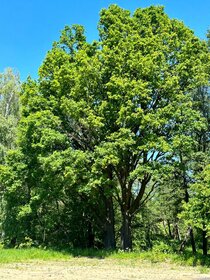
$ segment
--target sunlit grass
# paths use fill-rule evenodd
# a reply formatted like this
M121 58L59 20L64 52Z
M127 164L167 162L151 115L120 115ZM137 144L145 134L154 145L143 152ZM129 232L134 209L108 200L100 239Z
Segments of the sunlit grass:
M209 256L203 257L200 251L194 255L190 252L186 251L186 252L182 254L176 253L167 253L151 251L139 252L123 252L119 251L121 252L116 252L111 254L109 257L111 258L118 259L122 259L126 260L126 259L142 261L148 261L152 263L164 263L166 262L175 264L179 265L196 266L202 266L209 267L210 269L210 260Z
M25 262L35 260L41 260L45 261L56 260L68 260L71 256L72 255L65 253L67 252L61 252L53 250L47 250L38 248L18 249L6 249L2 248L1 250L0 248L0 263L20 262Z
M148 262L149 263L168 263L180 265L193 266L199 266L205 270L210 268L210 257L203 257L201 253L199 252L195 255L188 251L183 254L169 253L158 252L152 251L142 251L124 252L119 250L117 251L100 250L92 249L68 249L68 248L60 250L61 249L54 249L32 248L12 249L0 248L0 263L27 262L35 260L48 261L66 261L75 258L79 258L83 257L88 258L104 259L104 258L112 260L117 262L120 264L126 264L130 262L135 265L136 264Z

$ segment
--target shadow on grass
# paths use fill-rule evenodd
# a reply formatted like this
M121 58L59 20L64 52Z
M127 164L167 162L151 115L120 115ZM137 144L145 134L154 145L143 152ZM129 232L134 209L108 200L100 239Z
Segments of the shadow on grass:
M200 252L195 253L197 254L192 254L191 252L187 251L182 254L180 254L178 255L178 259L180 259L185 263L188 265L195 266L203 266L210 267L210 255L205 256Z
M116 251L112 250L102 250L90 248L83 249L81 248L56 248L54 247L50 249L53 250L54 250L62 253L66 255L69 255L73 257L85 257L89 258L104 259L107 257L108 257L114 253L116 253Z

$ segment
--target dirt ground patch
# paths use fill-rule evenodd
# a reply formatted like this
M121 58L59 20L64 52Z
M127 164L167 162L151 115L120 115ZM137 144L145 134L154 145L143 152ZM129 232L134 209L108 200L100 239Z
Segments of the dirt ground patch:
M63 262L37 262L5 264L0 266L0 279L3 280L56 280L102 280L106 279L113 280L111 279L126 280L191 280L210 280L210 274L201 274L196 268L186 267L179 267L168 264L158 264L140 263L129 261L131 262L124 262L108 259L101 259L76 258Z

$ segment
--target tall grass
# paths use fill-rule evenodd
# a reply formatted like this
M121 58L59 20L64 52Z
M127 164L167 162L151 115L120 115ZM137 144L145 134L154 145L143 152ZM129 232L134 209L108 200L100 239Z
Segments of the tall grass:
M65 261L77 257L84 257L102 259L106 258L107 259L119 261L119 263L132 261L132 264L146 261L152 263L163 263L167 262L179 265L198 266L202 266L210 269L210 260L209 256L204 258L199 251L195 256L189 251L186 250L186 252L182 254L170 253L151 251L140 252L136 251L132 252L114 251L103 250L89 249L54 249L32 248L12 249L8 249L0 248L0 263L21 262L27 262L35 260L52 261Z

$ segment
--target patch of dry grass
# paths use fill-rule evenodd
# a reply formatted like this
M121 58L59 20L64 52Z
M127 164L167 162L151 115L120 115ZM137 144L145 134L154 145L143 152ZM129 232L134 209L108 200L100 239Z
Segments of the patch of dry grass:
M206 273L201 273L198 268L177 266L169 263L164 263L152 264L146 261L132 260L101 259L100 259L80 257L82 258L73 258L67 261L55 261L51 262L47 261L43 262L39 261L34 261L27 263L20 263L2 264L0 268L0 280L34 280L32 279L40 280L72 280L70 279L79 280L99 280L107 279L130 280L198 280L210 280L210 274Z

